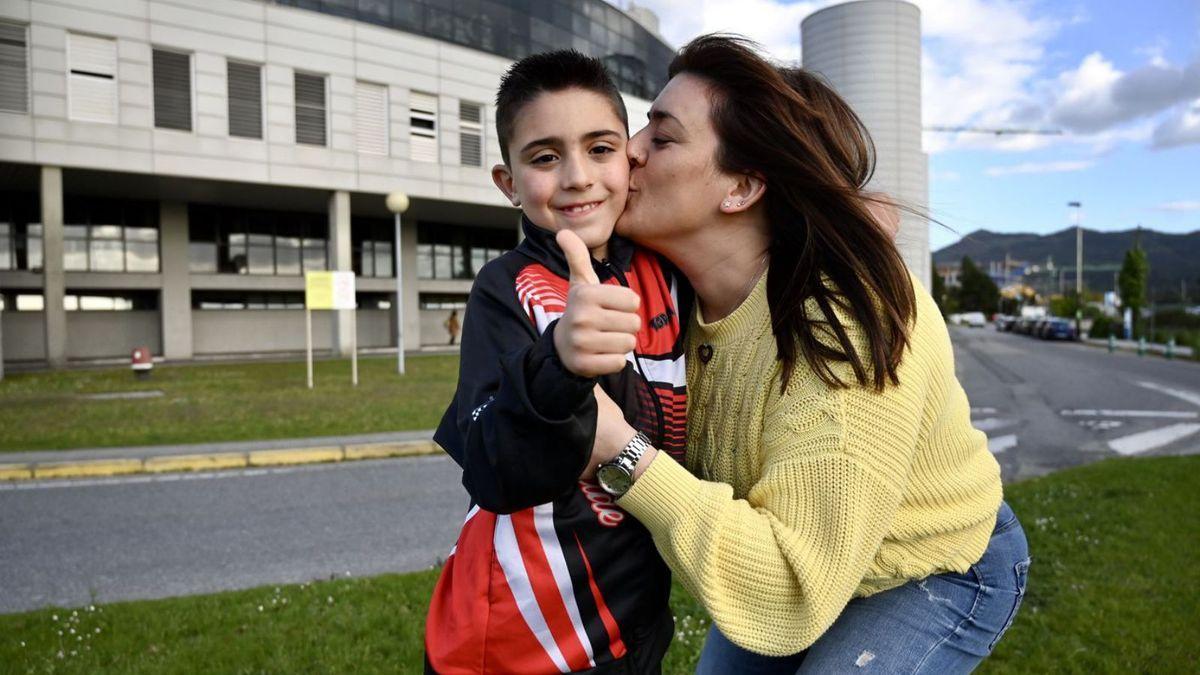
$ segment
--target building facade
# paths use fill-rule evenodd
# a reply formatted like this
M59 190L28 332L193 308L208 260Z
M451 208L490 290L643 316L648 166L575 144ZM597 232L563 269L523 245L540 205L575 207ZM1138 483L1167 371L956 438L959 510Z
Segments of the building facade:
M4 362L64 365L71 361L125 357L138 345L169 361L304 349L303 273L316 269L356 272L358 312L314 313L315 347L345 354L355 327L360 348L396 346L396 256L400 258L405 347L447 343L443 322L451 310L461 310L478 267L517 243L519 215L491 184L490 168L501 161L494 130L494 96L501 75L516 57L549 49L574 48L605 60L626 97L631 119L641 120L665 78L672 49L650 27L601 0L547 0L535 2L380 0L126 0L105 4L82 0L0 0L0 337ZM412 199L397 243L383 197L401 189Z

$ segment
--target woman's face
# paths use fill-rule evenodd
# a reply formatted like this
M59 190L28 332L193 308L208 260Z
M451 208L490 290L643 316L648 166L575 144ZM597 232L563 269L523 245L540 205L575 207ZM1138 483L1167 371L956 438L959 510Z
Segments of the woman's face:
M719 140L710 120L710 87L700 78L684 73L672 78L654 102L648 115L649 124L629 140L627 149L632 165L627 205L616 226L617 233L633 239L641 244L662 251L665 244L704 226L711 226L716 223L720 205L733 183L733 179L718 170L715 159Z

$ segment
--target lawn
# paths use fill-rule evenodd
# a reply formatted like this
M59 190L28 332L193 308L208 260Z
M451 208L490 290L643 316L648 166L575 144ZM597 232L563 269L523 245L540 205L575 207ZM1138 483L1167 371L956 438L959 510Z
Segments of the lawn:
M406 376L397 376L394 358L368 358L359 360L359 386L350 386L350 360L317 361L314 371L314 389L307 390L304 362L156 366L150 379L137 381L128 368L7 374L0 386L0 452L11 451L254 440L431 429L435 427L454 391L459 360L454 355L431 355L406 359ZM88 398L95 395L126 394L135 392L162 392L150 398Z
M1111 460L1008 487L1008 498L1028 528L1034 558L1025 605L1005 639L981 669L981 673L1193 673L1200 670L1200 608L1197 601L1200 570L1194 561L1200 552L1200 457ZM13 673L353 672L357 673L420 672L423 617L436 572L336 580L200 596L0 616L0 664ZM677 587L673 596L678 631L664 669L668 673L691 673L708 623L703 611Z

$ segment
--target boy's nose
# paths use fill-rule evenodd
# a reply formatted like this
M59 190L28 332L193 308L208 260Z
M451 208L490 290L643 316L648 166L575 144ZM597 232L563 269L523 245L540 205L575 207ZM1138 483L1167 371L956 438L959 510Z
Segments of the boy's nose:
M593 180L586 161L572 160L565 161L562 174L562 184L565 189L585 189L592 186Z

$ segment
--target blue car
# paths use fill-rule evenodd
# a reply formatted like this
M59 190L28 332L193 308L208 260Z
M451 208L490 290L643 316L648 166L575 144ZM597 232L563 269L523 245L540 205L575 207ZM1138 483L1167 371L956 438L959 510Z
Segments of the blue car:
M1075 340L1076 336L1073 322L1067 319L1057 318L1052 318L1047 320L1041 327L1038 335L1043 339Z

